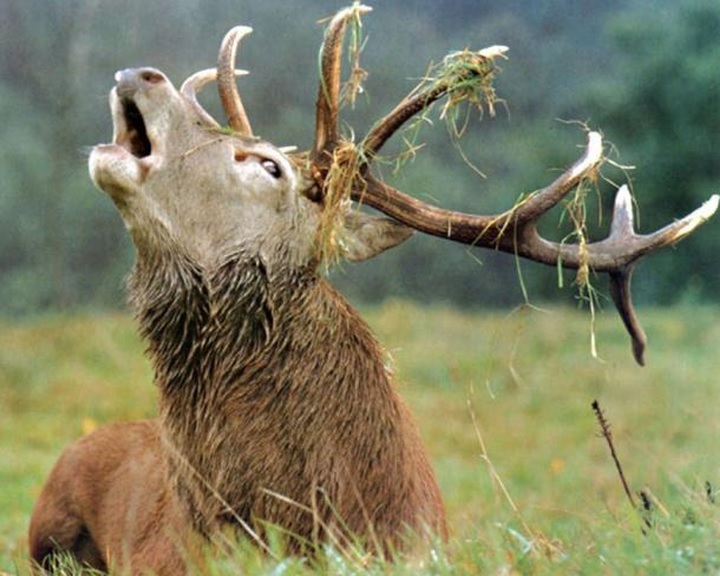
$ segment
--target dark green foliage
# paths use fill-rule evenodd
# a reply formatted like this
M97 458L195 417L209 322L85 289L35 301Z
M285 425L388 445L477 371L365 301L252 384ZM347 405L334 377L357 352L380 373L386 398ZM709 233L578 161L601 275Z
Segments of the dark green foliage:
M592 93L593 117L622 152L621 161L636 165L632 175L641 212L641 228L647 231L684 214L717 190L720 177L720 156L717 151L720 140L720 41L720 4L711 0L694 0L668 3L656 10L653 2L639 2L637 9L614 16L610 21L607 32L613 43L613 73L599 80ZM720 245L720 229L711 223L703 233L683 243L682 254L663 254L652 262L651 280L644 283L643 290L654 302L672 302L684 297L716 300L720 278L715 261Z

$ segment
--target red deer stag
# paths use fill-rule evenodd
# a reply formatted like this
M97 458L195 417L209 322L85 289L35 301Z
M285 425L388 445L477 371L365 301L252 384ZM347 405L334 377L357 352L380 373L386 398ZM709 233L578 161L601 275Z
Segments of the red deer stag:
M418 536L446 537L446 522L438 486L413 420L393 388L384 352L360 317L318 272L328 211L343 213L332 225L342 257L366 259L407 239L412 229L453 240L503 251L553 265L589 269L610 274L613 296L632 338L635 357L641 363L645 340L628 298L631 266L640 256L679 240L709 218L717 206L717 197L687 217L647 236L633 231L630 195L624 186L618 194L609 238L582 246L546 241L537 233L536 220L597 169L603 157L600 135L590 132L585 154L559 178L507 212L496 216L467 215L428 206L386 185L371 173L371 164L383 145L405 122L445 96L454 97L452 82L439 81L411 92L355 146L339 135L340 55L345 25L366 8L357 5L339 12L329 24L323 45L314 147L306 153L289 154L254 136L236 89L234 63L237 44L248 28L231 29L221 47L217 68L191 76L178 91L159 70L147 68L119 71L110 98L114 127L113 143L95 146L89 161L93 182L111 197L127 226L138 255L129 284L130 300L153 362L161 413L157 421L112 425L78 441L64 452L40 496L30 526L31 557L42 567L54 552L67 550L89 566L175 574L183 571L193 546L233 525L261 541L268 525L282 529L292 552L310 552L319 541L345 548L357 537L381 554L408 549ZM215 78L232 131L222 129L197 102L196 91ZM461 67L466 80L481 75L490 78L499 48L468 54L471 65ZM379 210L392 219L347 212L347 197Z

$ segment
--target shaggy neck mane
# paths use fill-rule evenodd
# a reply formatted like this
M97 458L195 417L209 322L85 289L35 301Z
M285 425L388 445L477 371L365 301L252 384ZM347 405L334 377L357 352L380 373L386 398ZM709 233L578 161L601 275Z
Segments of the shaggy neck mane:
M183 257L137 265L130 282L131 303L138 318L141 334L148 343L148 349L154 365L156 381L165 397L180 400L185 398L194 405L213 388L227 383L233 369L237 370L260 349L267 346L271 336L274 319L272 298L265 268L259 260L238 257L228 260L214 271L208 272Z
M261 260L236 256L209 273L198 268L187 259L162 260L162 265L137 265L130 282L131 299L152 359L160 392L160 409L168 447L170 475L198 528L208 534L218 522L241 520L250 523L256 518L281 521L293 533L307 535L307 507L314 500L314 516L331 518L337 509L343 510L343 521L359 532L372 520L358 498L363 489L351 486L343 496L337 490L337 472L356 478L368 472L353 469L354 462L389 462L385 472L402 483L406 445L386 441L390 437L404 437L398 430L402 409L389 383L384 354L363 321L327 283L312 272L283 273L274 282ZM273 496L279 494L305 507L304 511ZM361 434L348 432L359 423L369 429ZM320 490L328 501L318 506L316 491ZM340 459L338 453L348 460L329 465L326 460ZM317 470L328 471L328 477L316 477Z

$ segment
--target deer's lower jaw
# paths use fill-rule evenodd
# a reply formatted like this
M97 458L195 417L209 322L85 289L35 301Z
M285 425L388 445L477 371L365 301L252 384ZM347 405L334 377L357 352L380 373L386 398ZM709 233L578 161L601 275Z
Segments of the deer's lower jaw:
M113 143L96 146L91 153L89 161L90 174L95 184L110 195L116 201L126 193L134 189L143 182L152 161L151 157L154 147L143 114L132 96L127 94L119 95L116 88L110 94L110 105L113 121Z
M148 166L130 154L126 148L116 143L98 145L93 148L89 160L89 173L96 186L109 194L116 203L128 194L131 190L136 190L145 178Z

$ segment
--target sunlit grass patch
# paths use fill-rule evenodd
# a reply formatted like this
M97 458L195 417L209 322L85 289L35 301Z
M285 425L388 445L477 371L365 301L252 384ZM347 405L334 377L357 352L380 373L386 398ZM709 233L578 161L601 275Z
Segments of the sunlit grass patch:
M590 357L588 312L555 308L473 313L442 307L420 307L403 301L364 311L395 366L399 389L415 414L441 484L451 527L448 547L392 565L382 562L358 563L333 554L317 563L262 554L249 543L218 562L212 574L386 573L391 574L698 574L719 572L720 506L720 420L716 417L720 396L714 352L720 342L720 315L714 307L640 311L650 342L645 369L634 364L625 332L612 310L600 314L595 325L600 361ZM149 367L131 319L121 314L42 319L29 324L3 324L0 332L0 571L22 574L26 553L25 534L30 511L47 473L65 445L93 427L111 421L143 418L154 415L156 398ZM632 491L649 493L651 528L628 502L589 404L598 398L613 430L614 440Z

